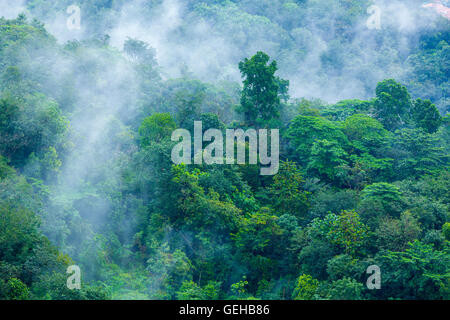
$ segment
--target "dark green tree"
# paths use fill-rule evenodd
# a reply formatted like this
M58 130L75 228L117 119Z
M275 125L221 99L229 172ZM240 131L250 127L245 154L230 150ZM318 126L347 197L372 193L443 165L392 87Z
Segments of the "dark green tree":
M241 96L241 104L237 111L243 114L246 125L251 126L265 126L273 119L278 119L280 115L280 96L286 94L289 82L274 75L277 70L277 63L273 60L269 65L270 58L266 53L258 51L251 59L247 58L239 63L239 68L244 79L243 84L243 88Z
M412 107L411 98L405 86L404 86L392 79L387 79L377 84L376 90L375 111L375 116L384 126L388 131L393 131L411 122L411 118L410 112Z
M412 111L413 113L413 118L415 122L417 127L421 128L428 133L435 133L438 129L442 123L442 118L439 112L434 104L432 104L430 100L417 99L414 103Z

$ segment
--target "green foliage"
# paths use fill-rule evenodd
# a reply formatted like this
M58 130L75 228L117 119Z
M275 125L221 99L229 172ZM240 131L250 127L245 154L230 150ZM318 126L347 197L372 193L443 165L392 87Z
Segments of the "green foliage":
M450 241L450 223L448 222L446 222L443 226L442 230L444 234L446 240L449 241Z
M449 257L448 248L444 251L438 251L434 249L432 245L423 244L422 242L416 240L409 244L408 248L402 252L397 252L389 251L384 254L380 254L381 268L383 271L383 286L390 289L384 292L384 297L391 297L400 296L406 299L442 299L448 287L448 277Z
M328 143L334 143L344 149L348 146L348 141L346 137L340 129L340 125L320 117L308 116L298 116L292 120L286 134L286 138L289 139L292 149L292 159L298 161L301 165L305 166L309 163L312 150L314 143L320 140L325 141ZM316 147L318 153L320 150L320 145ZM343 152L339 150L340 153Z
M24 208L17 208L3 201L0 210L1 217L0 224L0 260L9 262L24 263L36 244L39 240L38 227L39 221L35 214Z
M19 279L15 278L11 278L6 284L6 291L5 298L9 300L26 300L29 298L30 294L28 287Z
M318 280L313 278L309 275L304 274L300 276L299 276L297 280L296 286L293 292L293 299L296 300L311 300L315 297L313 296L315 295L319 285L319 281Z
M24 166L28 158L32 153L41 154L48 152L49 148L55 148L62 149L63 143L68 125L67 121L62 114L56 102L49 100L44 95L36 95L32 96L27 96L25 102L20 100L7 97L0 100L0 153L12 161L13 165ZM45 126L41 125L45 122Z
M178 249L172 252L171 252L166 242L162 247L157 249L155 253L147 262L147 270L153 275L150 280L150 286L153 292L151 292L154 297L163 298L173 298L177 293L174 291L187 281L192 281L192 270L193 266L190 260L183 251ZM185 290L193 290L188 288L187 289L188 284L185 285ZM186 292L180 292L179 294L186 294Z
M439 144L437 135L427 133L422 130L414 129L404 129L397 132L397 136L394 145L394 149L397 153L394 165L394 169L399 172L399 177L404 178L410 176L414 176L433 173L448 162L448 155L446 155L443 149Z
M435 106L430 100L417 99L414 103L413 110L413 117L417 127L421 128L429 133L435 133L438 129L442 123L442 118L439 112Z
M238 282L231 285L231 291L235 294L240 298L244 296L246 293L246 288L245 288L248 284L248 280L247 282L245 275L242 280Z
M362 36L357 25L366 19L369 1L186 1L179 26L166 32L158 48L172 48L158 52L163 64L158 66L155 50L143 41L127 38L122 51L109 46L109 36L104 36L124 8L125 1L81 1L84 34L90 37L61 44L45 31L44 23L28 20L23 14L13 20L0 19L0 299L357 299L449 299L448 260L450 185L448 166L449 139L448 108L448 23L423 16L428 28L410 35L391 26ZM172 165L170 133L177 128L193 129L193 121L202 120L203 130L247 127L280 129L280 171L273 177L260 177L258 166L206 165ZM45 21L66 9L71 3L64 1L27 1L27 9ZM382 271L382 290L364 290L367 265L378 264ZM145 19L136 19L136 26L161 15L160 1L144 1L139 9ZM82 290L69 290L66 285L68 264L82 267ZM203 22L217 41L198 36L198 20ZM235 65L229 61L238 61L263 46L273 59L261 51ZM405 86L390 78L377 84L375 79L395 75ZM277 77L277 72L296 83L289 93L289 81ZM221 42L230 43L229 50L215 50ZM234 79L239 70L243 79L242 87ZM375 97L360 101L349 96L369 97L375 91ZM330 105L326 100L346 99Z
M239 69L244 79L241 100L241 105L238 111L243 114L246 124L250 127L257 125L262 127L271 120L279 118L280 98L280 94L287 91L288 81L275 77L275 73L277 70L277 64L274 60L268 65L270 58L266 53L258 51L251 59L245 59L239 63Z
M162 200L162 205L166 210L168 216L175 225L185 225L201 229L207 227L211 228L211 232L215 231L234 230L240 210L234 206L233 202L226 200L221 202L219 194L212 189L206 191L199 183L200 177L209 174L197 170L191 173L182 165L172 166L172 173L173 177L166 191L171 191L164 196L168 198Z
M39 281L33 286L33 294L40 299L47 300L105 300L111 298L107 291L103 288L99 286L88 285L83 282L80 290L71 290L67 288L67 276L64 271L39 275Z
M181 286L180 289L177 293L177 299L182 300L217 300L219 296L220 283L214 282L210 282L202 288L193 281L184 281Z
M14 169L9 166L8 165L6 159L2 156L0 154L0 180L4 180L5 179L9 176L13 175L15 173Z
M272 184L269 189L269 193L273 200L273 206L279 215L286 213L302 218L305 216L309 204L308 201L308 193L301 189L304 183L301 173L294 162L285 161L287 162L281 162L279 172L274 178Z
M332 282L328 290L327 295L327 299L334 300L362 300L363 295L362 294L364 288L363 284L359 282L354 279L347 278L343 278Z
M342 254L334 257L328 261L327 268L327 272L331 280L338 280L344 278L356 278L365 271L362 263L357 259L356 259L350 255L346 254Z
M331 214L327 215L323 220L315 219L312 222L310 227L313 236L325 239L332 244L343 248L346 253L354 254L363 248L369 236L369 228L361 222L359 215L354 211L342 211L339 215Z
M168 83L172 91L164 103L166 104L170 104L166 110L171 110L175 109L175 119L178 126L192 131L193 127L193 121L198 119L200 115L202 105L206 98L207 86L198 80L181 79L179 80L173 80Z
M375 116L384 126L388 130L393 131L410 122L410 111L412 107L411 99L406 87L398 83L394 79L389 79L378 83L376 89L375 112Z
M155 57L155 53L153 49L148 47L148 44L142 41L134 39L128 38L124 44L124 52L133 60L140 63L144 63L154 65L156 64Z
M319 177L326 181L332 181L336 178L339 173L340 169L339 167L345 165L346 163L345 159L348 154L340 147L336 141L320 140L316 140L313 145L311 151L310 157L310 161L307 167L308 172L313 176Z
M324 109L320 111L320 115L321 115L334 121L345 121L349 117L358 114L367 114L372 107L373 103L372 101L365 101L354 99L351 100L344 100L339 102L334 105L328 106L324 108Z
M145 118L142 122L141 126L139 127L139 131L141 147L145 147L150 145L152 143L157 143L164 139L170 139L172 133L176 128L175 122L172 117L169 113L163 113L159 114L153 114L152 116Z
M422 36L421 48L408 57L408 62L411 67L408 73L410 78L409 89L415 95L431 100L438 105L441 112L446 113L445 109L447 104L446 99L448 96L448 76L445 61L448 60L450 49L448 37L441 37L445 33L437 32Z
M407 211L402 213L399 220L390 218L386 218L382 221L381 221L376 233L379 243L379 248L384 249L388 249L394 251L401 251L405 250L409 242L418 239L421 232L420 226L417 220L410 212Z
M361 193L361 198L360 207L363 211L365 215L369 215L373 218L383 216L389 216L398 217L403 207L403 202L399 188L394 185L387 183L381 182L372 184L364 188Z
M278 218L272 214L268 208L263 207L256 213L252 214L248 217L244 217L240 221L239 227L237 232L232 234L238 254L239 259L252 271L248 278L252 283L256 283L263 279L268 279L272 277L272 273L276 272L278 263L283 251L282 236L283 231L277 223Z
M386 146L388 142L389 134L383 127L381 123L369 116L360 114L355 114L346 119L343 124L343 130L355 151L362 153L370 153L377 155L381 151L380 149Z

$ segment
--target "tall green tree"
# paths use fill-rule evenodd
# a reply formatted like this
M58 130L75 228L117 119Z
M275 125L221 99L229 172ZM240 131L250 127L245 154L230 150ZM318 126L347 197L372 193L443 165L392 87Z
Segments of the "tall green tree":
M412 107L412 103L411 98L405 86L404 86L392 79L387 79L377 84L376 90L375 109L375 116L384 126L388 131L393 131L411 122L410 111Z
M275 76L277 69L277 62L273 61L269 64L270 58L266 53L259 51L251 59L246 58L239 63L239 69L243 78L243 88L241 96L241 104L237 111L243 114L246 125L251 126L265 126L270 120L279 118L280 114L280 95L286 95L289 81L281 79Z
M442 118L438 110L434 104L432 104L430 100L423 100L419 98L415 102L412 110L413 114L413 118L415 122L417 127L421 128L428 133L435 133L438 129L442 123Z

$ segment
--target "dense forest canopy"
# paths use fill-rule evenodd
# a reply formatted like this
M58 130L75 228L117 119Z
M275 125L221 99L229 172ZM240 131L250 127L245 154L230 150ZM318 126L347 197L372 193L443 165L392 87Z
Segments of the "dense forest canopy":
M0 74L0 299L449 299L450 186L449 161L449 20L419 1L293 0L147 0L60 1L33 0L0 2ZM277 175L261 176L261 164L174 164L171 159L173 130L183 128L194 134L194 121L202 121L202 130L277 128L280 134L280 163ZM83 275L80 291L67 288L67 266L78 265ZM382 280L380 290L370 290L366 285L368 266L379 266ZM366 24L372 4L381 8L380 28L370 29ZM68 27L72 4L80 8L80 29Z

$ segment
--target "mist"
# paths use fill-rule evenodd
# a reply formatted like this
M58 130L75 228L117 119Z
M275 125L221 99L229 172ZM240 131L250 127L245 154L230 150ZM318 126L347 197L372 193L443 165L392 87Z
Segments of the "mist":
M240 82L240 76L236 65L244 58L252 55L257 51L265 51L278 62L281 76L291 81L290 92L292 97L319 98L331 104L343 99L358 98L363 99L371 97L376 83L387 78L394 78L401 81L404 77L404 57L392 56L392 48L406 56L418 45L413 36L425 31L442 18L432 10L423 8L420 1L362 1L351 24L342 30L340 17L348 8L336 0L322 1L311 0L304 3L288 2L298 11L299 17L283 14L283 8L275 8L276 12L265 11L264 6L250 1L241 1L239 5L226 2L227 7L175 0L160 0L156 6L144 0L117 2L109 12L98 16L99 22L94 26L87 22L81 5L81 30L68 30L66 26L67 15L63 5L59 5L56 15L41 17L49 31L62 43L75 39L89 39L93 34L110 36L110 44L120 50L127 38L143 40L156 50L156 57L165 79L179 77L186 69L199 79L206 82L226 80ZM381 30L392 34L392 39L379 39L379 30L369 30L366 23L370 16L367 10L373 4L380 9ZM349 33L348 41L342 44L336 43L334 36L341 32ZM292 29L278 24L282 21L289 21L300 26ZM233 18L249 20L247 26L237 21L233 23ZM339 68L327 66L327 59L337 63ZM9 15L23 7L19 5L8 11ZM335 50L339 47L351 53L345 55ZM281 49L286 46L293 48L288 51ZM323 15L317 20L319 10ZM263 14L268 15L273 21L268 20ZM237 12L244 9L245 13Z
M0 17L2 16L6 18L7 19L11 19L15 18L21 13L25 12L26 8L25 4L26 0L0 0Z

